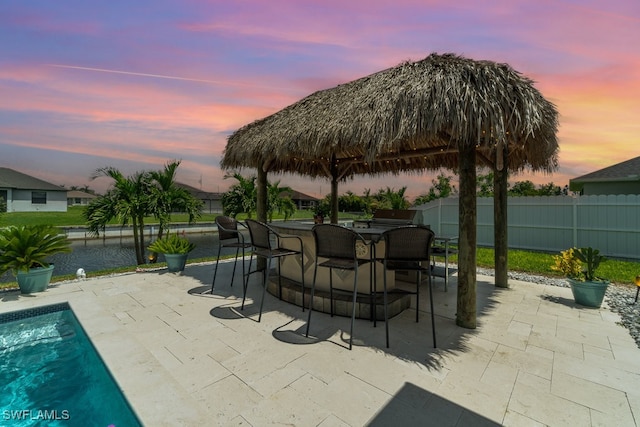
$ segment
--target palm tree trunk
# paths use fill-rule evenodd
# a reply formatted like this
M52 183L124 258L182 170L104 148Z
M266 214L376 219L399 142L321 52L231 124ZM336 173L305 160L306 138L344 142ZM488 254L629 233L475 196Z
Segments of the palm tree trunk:
M140 216L138 223L139 232L138 233L139 245L140 253L139 264L146 264L145 249L144 225L144 217Z
M152 252L149 256L149 263L156 263L158 258L158 253L156 252ZM158 240L162 238L164 234L164 227L161 223L158 228L159 228L158 232L156 236L156 240Z
M137 220L135 216L132 219L132 225L134 241L134 246L136 257L136 261L137 265L140 265L144 263L141 261L139 245L138 233L139 231L137 225Z
M134 215L132 219L132 224L134 239L134 247L136 255L136 259L137 265L142 265L146 263L144 255L144 231L143 233L144 224L143 219L138 216Z

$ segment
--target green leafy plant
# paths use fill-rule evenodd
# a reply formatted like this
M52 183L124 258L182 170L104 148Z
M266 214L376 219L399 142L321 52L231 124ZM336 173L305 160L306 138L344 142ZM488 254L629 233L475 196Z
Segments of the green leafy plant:
M606 258L604 256L600 255L599 250L589 247L585 248L580 248L574 251L575 256L584 264L582 271L585 281L603 281L604 279L597 277L596 274L598 268L601 262L606 261Z
M313 212L315 216L326 217L330 212L330 207L329 202L325 199L319 201L318 202L313 208Z
M43 267L49 267L48 257L55 254L71 252L70 243L65 235L60 233L58 229L49 225L25 225L21 226L12 226L0 230L0 274L10 270L15 274L28 271L32 268Z
M575 280L586 281L607 281L597 276L597 270L602 262L607 260L600 254L599 250L588 247L583 248L572 248L561 252L560 255L553 256L555 264L550 269L561 272L567 277Z
M148 247L149 251L166 254L187 254L195 248L195 244L191 243L186 237L179 236L178 234L169 234L155 241Z

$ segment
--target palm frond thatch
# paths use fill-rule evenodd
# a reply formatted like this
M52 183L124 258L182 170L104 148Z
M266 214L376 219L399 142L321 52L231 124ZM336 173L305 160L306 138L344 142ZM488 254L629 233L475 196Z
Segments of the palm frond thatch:
M475 145L481 161L492 164L497 147L506 146L509 154L505 164L511 172L526 169L551 172L557 168L558 143L556 137L558 123L556 107L535 89L532 81L507 65L488 61L477 61L450 54L432 54L422 61L405 63L330 89L318 91L272 115L242 127L229 137L221 164L226 169L245 167L260 168L266 171L296 172L314 177L331 176L341 179L359 174L395 173L442 168L457 169L459 149L461 145Z

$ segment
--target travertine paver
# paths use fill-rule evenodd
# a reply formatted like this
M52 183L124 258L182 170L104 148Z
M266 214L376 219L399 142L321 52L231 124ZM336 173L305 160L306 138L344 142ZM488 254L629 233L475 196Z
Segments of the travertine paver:
M628 409L629 404L625 393L621 391L567 374L560 372L554 373L551 385L551 392L555 395L566 399L590 408L596 412L608 415L609 421L609 425L633 425L633 420L630 416Z
M528 373L520 372L509 403L509 410L519 413L547 425L568 426L586 426L591 425L589 408L569 400L551 394L551 381Z
M606 309L585 309L574 304L569 289L511 281L511 289L495 289L489 277L478 277L478 329L470 331L455 326L456 284L454 276L446 293L438 280L434 288L438 349L432 348L428 293L422 292L420 322L416 324L413 308L390 320L391 349L385 348L383 321L375 328L366 319L355 322L353 351L347 350L349 319L314 312L310 338L304 337L307 313L268 294L261 324L256 322L260 290L258 282L251 282L245 311L239 310L243 288L239 282L229 289L230 263L221 263L215 295L199 295L210 286L212 264L190 265L182 275L161 271L131 274L60 284L30 298L14 292L0 294L0 313L64 301L68 301L144 423L155 426L236 425L240 426L285 425L347 426L422 425L453 426L636 425L640 415L640 351L625 329L615 324L619 317Z

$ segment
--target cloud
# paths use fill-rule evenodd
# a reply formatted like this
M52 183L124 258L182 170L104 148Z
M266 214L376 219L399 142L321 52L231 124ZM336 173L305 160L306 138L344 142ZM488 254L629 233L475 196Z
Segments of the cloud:
M453 52L474 58L506 62L533 79L544 96L556 103L560 112L560 171L552 176L532 176L533 182L566 181L575 173L582 174L636 156L640 87L640 65L635 40L640 40L640 2L612 0L603 4L595 0L522 2L464 0L456 2L411 0L385 1L260 1L214 2L193 0L183 3L142 1L131 3L84 4L80 3L8 2L0 4L0 38L11 41L0 45L0 144L3 162L8 152L26 168L31 169L34 156L42 155L42 171L62 176L83 166L120 166L127 172L161 166L170 158L183 158L184 180L193 180L203 174L205 185L228 187L218 166L229 132L275 112L309 94L387 68L409 59L418 60L433 52ZM342 189L409 184L408 194L418 193L430 185L430 175L358 179L345 184ZM319 182L286 175L286 179L316 194Z

